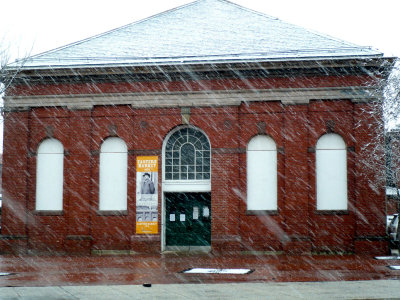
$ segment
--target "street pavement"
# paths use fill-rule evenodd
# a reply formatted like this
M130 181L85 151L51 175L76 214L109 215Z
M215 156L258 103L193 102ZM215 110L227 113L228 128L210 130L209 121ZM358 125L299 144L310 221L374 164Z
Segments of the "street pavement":
M342 255L260 255L226 254L222 255L208 254L183 254L171 253L156 255L103 256L20 256L0 255L0 299L177 299L400 299L400 270L391 270L388 265L400 265L400 260L387 258L379 260L372 256ZM205 268L228 269L247 268L253 271L247 274L192 274L181 272L191 268Z

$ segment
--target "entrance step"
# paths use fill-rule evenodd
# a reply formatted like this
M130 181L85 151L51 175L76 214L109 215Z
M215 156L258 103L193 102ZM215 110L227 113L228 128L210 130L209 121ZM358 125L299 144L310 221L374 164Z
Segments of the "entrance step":
M211 250L211 246L165 246L164 252L162 253L173 252L187 252L196 253L194 252L201 253L209 253Z

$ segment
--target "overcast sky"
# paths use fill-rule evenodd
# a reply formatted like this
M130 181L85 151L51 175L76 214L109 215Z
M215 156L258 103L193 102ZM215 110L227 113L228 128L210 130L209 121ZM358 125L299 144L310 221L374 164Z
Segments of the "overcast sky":
M36 54L87 38L179 6L192 2L188 0L115 0L110 1L98 0L0 0L0 50L9 47L10 61L30 55ZM294 24L363 46L370 46L381 51L387 56L400 56L400 0L231 0L235 3L264 13ZM0 135L0 145L2 142L2 135Z
M6 44L11 47L10 53L12 58L22 57L28 54L36 54L86 38L133 22L172 8L191 2L187 0L114 0L110 1L94 0L1 0L0 29L0 39L3 48ZM400 56L400 0L262 0L231 0L235 3L279 18L285 21L363 46L371 46L382 51L388 56Z

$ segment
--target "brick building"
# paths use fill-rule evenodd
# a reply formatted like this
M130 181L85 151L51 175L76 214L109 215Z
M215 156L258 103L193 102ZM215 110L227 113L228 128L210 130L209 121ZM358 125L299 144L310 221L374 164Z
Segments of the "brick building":
M375 174L364 166L368 151L378 139L373 133L375 119L372 93L391 68L392 61L377 51L312 32L223 0L201 0L82 41L29 58L21 68L5 98L6 113L4 127L3 212L0 248L3 252L103 253L108 250L128 252L158 252L168 250L257 251L278 251L304 253L325 251L385 253L387 245L385 238L385 187L375 188Z

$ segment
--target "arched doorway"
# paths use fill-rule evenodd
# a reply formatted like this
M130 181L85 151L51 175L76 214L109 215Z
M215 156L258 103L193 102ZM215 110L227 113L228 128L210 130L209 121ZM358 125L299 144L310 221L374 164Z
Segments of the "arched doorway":
M163 189L162 236L162 250L186 250L211 249L211 147L208 137L198 128L191 126L182 126L176 128L170 132L164 140L163 149L163 168L162 185Z

